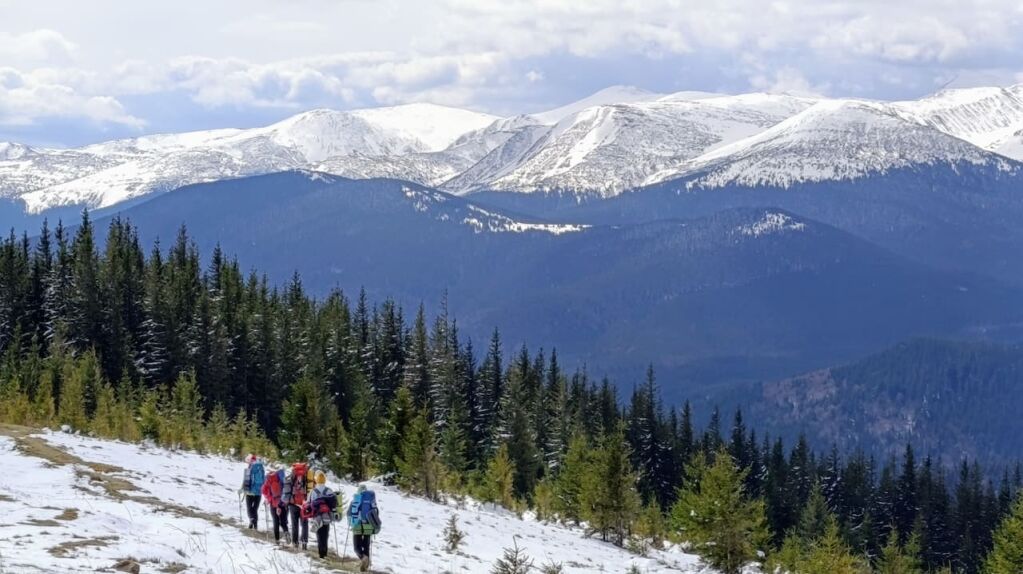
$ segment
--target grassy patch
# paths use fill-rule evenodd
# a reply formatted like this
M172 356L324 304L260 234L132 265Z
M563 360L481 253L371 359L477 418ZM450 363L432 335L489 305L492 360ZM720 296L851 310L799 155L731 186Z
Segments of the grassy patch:
M48 549L48 552L52 555L59 558L66 558L75 551L82 548L93 547L99 548L109 546L112 542L117 540L118 536L102 536L104 537L86 538L77 538L73 540L66 541Z
M71 508L65 508L60 514L55 517L55 520L62 521L71 521L75 520L79 517L79 513L77 509Z

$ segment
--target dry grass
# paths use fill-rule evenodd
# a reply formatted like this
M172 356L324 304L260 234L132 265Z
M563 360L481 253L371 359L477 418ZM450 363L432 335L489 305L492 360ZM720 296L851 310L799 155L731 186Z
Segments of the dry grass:
M71 508L65 508L59 515L55 517L55 520L62 521L71 521L75 520L79 517L79 513L77 509Z
M115 541L119 538L115 536L105 536L93 538L77 538L73 540L66 541L48 549L48 552L55 557L65 558L78 549L88 547L102 547L109 546L111 542Z

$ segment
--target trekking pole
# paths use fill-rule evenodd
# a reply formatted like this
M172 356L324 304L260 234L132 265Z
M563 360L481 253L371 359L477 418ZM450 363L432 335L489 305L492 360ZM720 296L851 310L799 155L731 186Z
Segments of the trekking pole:
M238 501L239 499L239 518L241 522L244 522L244 518L242 508L242 496L243 496L241 492L239 492L238 497L239 495Z
M264 514L265 524L264 523L265 537L266 541L269 542L270 534L270 524L271 522L269 512L269 505L264 502L263 506L264 510Z
M344 554L342 558L342 565L347 559L347 546L350 533L351 529L351 526L348 520L345 522L349 524L346 530L346 536L344 546Z
M341 555L341 551L339 546L338 545L337 526L333 527L335 543L336 554L339 556Z

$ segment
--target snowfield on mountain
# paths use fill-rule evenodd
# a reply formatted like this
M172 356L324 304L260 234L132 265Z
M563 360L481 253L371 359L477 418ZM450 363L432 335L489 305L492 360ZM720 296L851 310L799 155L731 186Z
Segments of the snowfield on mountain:
M297 552L268 540L261 509L259 533L243 529L237 492L245 464L219 457L170 451L150 446L97 440L69 434L0 426L0 454L6 466L0 482L0 511L6 519L0 525L0 572L81 572L110 571L119 563L136 562L143 572L236 573L249 572L337 572L351 567L334 556L335 542L332 531L328 561L323 563L310 552ZM598 540L584 537L581 530L536 522L528 515L522 519L507 511L469 502L460 508L405 495L392 488L375 484L384 528L374 539L373 571L398 574L460 572L485 573L514 540L538 565L552 561L563 563L564 573L625 572L634 566L645 574L713 572L701 566L697 558L675 548L639 556ZM458 513L460 529L468 534L457 555L444 552L442 532L450 513ZM346 502L354 494L354 485L331 480L329 486L343 490ZM342 527L336 540L342 544L346 535Z
M581 196L614 196L639 186L702 174L711 166L732 166L705 181L772 185L836 180L903 167L926 169L935 164L977 163L979 156L1023 160L1023 86L945 90L918 100L895 102L868 101L760 93L731 95L684 91L665 95L619 85L551 110L505 117L425 103L346 111L320 109L304 112L264 127L150 135L68 149L40 148L0 141L0 196L31 215L66 206L107 208L190 184L299 168L315 169L353 178L389 177L461 194L480 191L577 193ZM734 170L750 165L751 151L761 158L765 141L796 127L801 144L789 147L784 160L770 159L768 173L752 179ZM838 157L840 165L822 166Z

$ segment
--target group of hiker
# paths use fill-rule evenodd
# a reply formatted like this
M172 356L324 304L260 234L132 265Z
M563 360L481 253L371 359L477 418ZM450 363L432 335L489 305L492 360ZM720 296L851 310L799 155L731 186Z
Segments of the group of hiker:
M339 509L339 495L326 485L326 474L321 470L314 470L305 462L294 462L289 469L282 468L266 473L266 464L253 453L246 460L247 464L240 493L245 496L249 529L258 529L260 499L264 500L272 523L275 540L280 543L282 531L286 542L297 548L300 544L304 551L308 545L310 523L315 534L319 558L326 558L331 524L344 520ZM374 491L368 489L365 484L360 484L347 511L347 519L361 571L367 571L370 565L370 549L371 537L379 532L381 524Z

